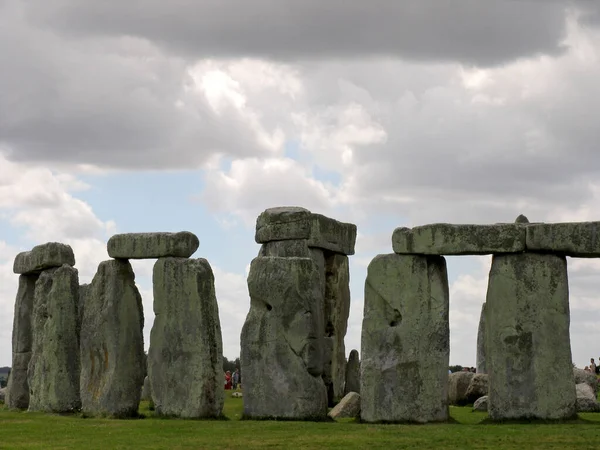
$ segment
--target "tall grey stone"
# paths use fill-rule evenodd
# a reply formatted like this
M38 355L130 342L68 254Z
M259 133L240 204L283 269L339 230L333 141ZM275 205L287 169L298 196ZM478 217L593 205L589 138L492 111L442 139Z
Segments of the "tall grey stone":
M131 417L137 415L140 399L140 387L143 383L145 368L143 333L144 321L141 296L135 284L135 275L129 262L125 260L110 260L101 262L91 284L87 289L84 313L81 325L80 352L81 367L80 382L80 393L83 413L90 415L114 417Z
M6 405L12 409L27 409L29 405L29 388L27 378L27 370L31 355L33 343L32 321L35 286L38 276L36 275L20 275L18 289L15 304L12 337L12 360L11 375L8 381L6 399Z
M366 422L420 422L444 421L448 419L449 307L449 296L446 263L443 257L389 254L376 256L369 265L365 287L365 298L361 345L362 350L361 373L361 419Z
M565 257L547 254L523 253L508 255L495 255L492 260L486 303L486 364L489 376L489 417L494 420L519 419L564 419L574 417L576 410L576 400L571 353L569 329L569 304L567 266Z
M347 325L350 309L349 268L348 257L342 254L326 253L325 266L325 288L324 303L325 341L329 341L325 347L330 349L330 353L324 362L329 364L329 371L327 375L331 384L331 388L334 404L344 397L346 354L344 340L347 330Z
M48 243L36 246L31 251L21 252L15 258L13 268L13 272L17 274L38 274L46 269L60 267L64 264L71 266L75 266L75 258L72 248L68 245L55 242Z
M476 369L477 373L486 373L486 360L485 337L486 324L485 319L485 310L486 304L485 301L482 305L478 329L476 348Z
M35 411L59 413L74 412L80 410L79 375L80 371L79 342L77 330L78 316L77 307L79 291L78 274L76 269L67 264L59 268L47 270L41 273L35 287L33 314L33 339L32 354L28 369L28 381L30 392L29 411Z
M359 354L357 350L353 349L349 355L348 361L346 365L345 378L345 386L344 393L345 395L351 392L356 392L360 394L360 365Z
M212 418L221 416L224 402L222 336L214 284L214 276L210 265L206 259L160 258L155 264L153 272L154 306L155 320L151 331L148 358L148 375L157 414L187 418Z
M251 305L241 333L241 369L244 393L244 416L250 418L278 418L304 420L318 420L326 418L327 410L326 389L323 380L323 301L320 270L312 258L286 257L257 257L252 261L248 278L248 283Z
M188 258L199 248L199 240L197 236L190 232L184 231L175 233L165 232L141 233L132 233L118 234L111 237L107 244L108 253L111 258L128 259L151 259L163 257L175 257Z

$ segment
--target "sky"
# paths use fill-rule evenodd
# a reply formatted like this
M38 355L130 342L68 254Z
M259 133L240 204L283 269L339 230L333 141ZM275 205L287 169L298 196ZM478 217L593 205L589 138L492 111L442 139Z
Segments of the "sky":
M269 206L300 206L358 226L356 254L350 257L352 301L345 349L359 349L366 267L376 254L390 253L393 228L439 222L462 223L512 222L520 213L537 222L600 220L600 7L596 1L512 0L497 2L470 0L343 1L241 0L147 0L141 8L139 2L70 0L0 0L0 245L0 366L11 364L11 332L18 275L11 273L15 254L52 240L73 246L81 283L90 283L100 262L107 259L106 242L113 233L190 230L201 239L195 257L207 258L214 270L225 357L238 357L240 331L250 306L246 280L250 262L260 250L253 237L256 217ZM447 257L450 288L450 364L475 365L477 327L491 260L487 257ZM600 260L569 258L572 360L581 367L600 355ZM132 261L144 305L146 349L153 320L151 275L154 261Z

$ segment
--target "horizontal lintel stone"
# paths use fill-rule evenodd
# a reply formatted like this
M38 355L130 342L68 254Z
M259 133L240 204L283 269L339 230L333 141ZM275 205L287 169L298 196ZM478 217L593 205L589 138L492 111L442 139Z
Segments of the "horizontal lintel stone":
M517 253L525 250L526 230L526 225L505 223L488 225L436 223L412 228L399 227L395 229L392 238L393 251L398 254L449 255L480 255L502 253Z
M526 235L526 249L532 251L549 252L576 257L600 257L600 221L593 222L540 223L528 225Z
M134 233L118 234L111 237L107 244L108 253L111 258L128 259L151 259L165 257L177 257L188 258L199 248L199 239L195 234L186 231L176 233L166 232Z
M72 248L68 245L56 242L51 242L36 246L31 251L21 252L15 258L13 268L13 272L17 274L35 274L47 269L60 267L64 264L71 266L75 266L75 257Z
M353 224L340 222L322 215L313 213L306 209L298 207L277 207L266 210L257 218L255 239L257 243L263 243L286 240L306 239L309 247L316 247L347 255L354 255L357 227Z

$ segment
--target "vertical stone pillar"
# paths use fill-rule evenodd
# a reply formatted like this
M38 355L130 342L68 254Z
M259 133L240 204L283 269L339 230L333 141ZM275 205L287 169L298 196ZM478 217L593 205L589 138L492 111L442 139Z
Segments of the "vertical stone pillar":
M148 372L153 400L158 415L188 418L212 418L221 416L224 402L222 337L212 270L207 260L167 257L157 259L153 272L154 307L155 319L151 332L148 356ZM138 394L141 379L136 388Z
M345 376L345 384L344 395L345 395L351 392L355 392L360 394L360 364L359 355L357 350L353 349L350 353L346 367Z
M110 260L101 262L91 284L85 288L85 307L81 323L80 352L81 367L80 392L83 413L90 415L115 417L120 418L137 416L140 399L140 386L143 382L146 370L145 365L143 337L144 318L141 296L135 284L135 275L128 260Z
M569 327L570 323L567 266L566 257L549 254L522 253L493 256L487 293L485 317L486 323L486 364L489 377L489 417L494 420L521 419L567 419L576 415L576 397L572 366Z
M9 378L7 387L6 404L10 409L27 409L29 405L29 388L27 380L27 372L28 366L31 356L33 336L32 329L32 315L34 299L35 285L39 275L20 275L18 290L15 303L13 327L12 340L12 363L11 374Z
M318 266L311 258L289 257L257 257L252 261L248 281L251 306L241 333L241 371L243 375L244 403L244 416L248 418L278 418L302 420L324 420L327 413L327 400L326 389L322 379L323 369L323 317L322 294Z
M445 258L438 256L427 256L389 254L376 256L369 266L365 287L364 315L362 328L361 393L361 419L366 422L424 422L444 421L448 419L449 309L449 293Z
M35 411L59 413L76 412L81 408L79 386L80 368L78 326L78 313L77 309L79 293L78 271L67 264L59 268L46 270L41 273L35 287L33 314L33 339L32 354L28 369L28 382L30 390L29 411Z
M323 310L323 330L324 338L322 342L323 366L323 378L328 394L328 404L332 406L343 397L345 372L345 348L344 343L350 307L349 274L349 267L347 255L353 254L356 235L356 226L352 224L342 223L302 208L292 207L268 209L258 217L256 232L256 241L263 244L258 256L295 257L307 257L312 259L317 267L321 306Z
M486 303L484 302L481 309L480 318L477 337L476 370L477 373L487 373L486 368L486 355L485 340L486 326L485 315Z

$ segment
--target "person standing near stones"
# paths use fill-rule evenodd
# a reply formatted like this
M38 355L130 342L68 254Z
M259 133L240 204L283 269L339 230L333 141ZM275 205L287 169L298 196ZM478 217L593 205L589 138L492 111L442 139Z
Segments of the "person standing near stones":
M231 373L230 371L226 371L225 378L225 390L231 390L232 388L232 380Z
M594 358L591 358L590 361L590 371L592 374L596 374L597 372L597 367L595 363Z
M233 374L232 378L233 390L236 390L238 386L239 382L239 368L236 368Z

